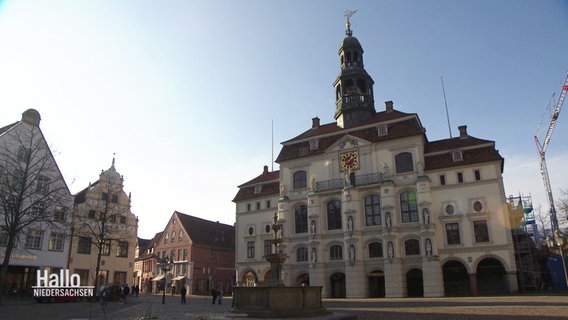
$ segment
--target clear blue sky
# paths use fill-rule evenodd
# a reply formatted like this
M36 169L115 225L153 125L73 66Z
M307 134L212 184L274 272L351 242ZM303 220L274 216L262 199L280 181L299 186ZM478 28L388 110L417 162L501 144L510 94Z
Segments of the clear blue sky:
M532 194L536 206L548 211L533 137L542 120L547 124L546 107L553 91L557 91L568 67L568 1L479 0L475 1L300 1L144 1L0 0L0 126L17 121L26 109L35 108L42 114L41 128L56 154L56 159L73 194L84 188L109 166L116 152L116 169L124 175L126 192L132 192L132 210L140 219L139 235L148 238L162 230L173 210L232 225L236 217L233 199L239 185L260 174L264 165L271 167L271 124L274 120L274 155L279 152L280 143L310 128L312 117L319 116L322 123L332 123L335 105L332 84L339 71L338 48L345 34L345 9L359 10L351 19L353 32L363 46L365 67L373 78L377 111L384 109L384 101L392 100L399 111L419 114L430 141L449 137L440 78L444 80L453 136L458 135L457 126L467 124L470 135L494 141L505 159L506 194ZM547 155L555 197L560 198L559 189L568 189L568 143L568 106L559 118Z

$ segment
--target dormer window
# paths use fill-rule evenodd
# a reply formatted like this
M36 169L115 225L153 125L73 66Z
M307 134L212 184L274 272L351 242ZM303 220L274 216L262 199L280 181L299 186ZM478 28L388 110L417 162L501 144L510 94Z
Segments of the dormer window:
M377 128L378 134L378 136L384 136L388 135L388 128L385 124L384 126L380 126Z
M454 162L460 161L464 161L463 160L462 152L458 150L456 151L452 151L452 158Z
M261 192L262 190L262 185L255 185L254 190L254 194L257 194Z
M319 144L319 140L317 139L310 139L310 150L313 150L318 149Z

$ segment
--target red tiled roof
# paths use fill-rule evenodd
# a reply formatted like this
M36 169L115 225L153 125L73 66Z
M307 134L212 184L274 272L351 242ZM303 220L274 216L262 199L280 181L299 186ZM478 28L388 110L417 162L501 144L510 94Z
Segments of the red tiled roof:
M156 243L160 241L163 231L155 234L155 236L150 240L143 253L139 253L139 257L135 259L138 261L143 260L154 257L157 254L153 253L147 253L148 249L150 248L154 248L156 247Z
M493 161L501 161L501 173L504 169L504 159L495 148L495 141L480 139L465 134L459 137L434 141L426 143L424 150L425 170L431 170L465 165ZM457 150L461 151L463 160L458 161L454 161L451 152Z
M277 163L284 161L323 153L334 144L347 134L372 142L377 142L391 140L416 135L424 134L424 130L417 116L396 122L388 123L388 135L383 136L379 136L376 126L364 127L370 124L384 122L386 118L394 119L409 115L395 111L388 113L383 113L389 117L382 117L376 116L362 125L348 130L343 129L333 124L338 130L333 131L326 128L323 131L327 133L334 132L338 134L318 138L318 148L314 149L310 149L310 144L309 140L302 140L308 137L317 137L318 135L305 133L293 139L283 143L284 144L276 160ZM321 127L313 130L315 134ZM292 142L300 140L300 142L294 143ZM390 115L396 113L394 117ZM331 126L326 124L324 127Z
M234 226L228 225L199 218L181 213L175 210L174 214L177 215L188 236L192 240L193 245L213 247L220 249L231 250L235 250L235 235Z
M268 169L265 165L265 169L263 173L255 178L245 183L240 185L238 193L232 201L235 202L247 199L252 199L277 194L279 193L279 171L268 172ZM255 193L256 186L261 185L261 189Z
M396 110L393 110L389 112L384 111L377 113L366 121L353 128L347 129L339 127L335 122L327 124L322 125L317 128L313 128L308 130L292 139L282 142L282 144L287 144L294 141L301 140L322 135L325 135L338 132L348 132L357 128L373 124L392 120L416 114L410 114L401 112Z

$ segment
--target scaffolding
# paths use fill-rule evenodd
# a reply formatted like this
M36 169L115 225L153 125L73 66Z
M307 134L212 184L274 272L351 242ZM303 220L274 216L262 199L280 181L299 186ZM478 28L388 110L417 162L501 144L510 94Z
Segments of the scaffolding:
M509 196L508 203L511 219L511 229L514 246L515 258L516 262L519 287L520 291L535 290L539 289L540 277L540 273L538 267L538 255L540 235L538 233L538 228L536 224L533 209L531 196L525 196L520 194L519 196Z

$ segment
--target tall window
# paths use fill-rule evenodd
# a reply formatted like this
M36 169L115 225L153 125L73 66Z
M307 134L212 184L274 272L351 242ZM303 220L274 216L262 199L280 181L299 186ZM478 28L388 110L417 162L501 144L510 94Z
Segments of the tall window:
M49 191L49 185L50 179L47 177L43 176L39 176L37 180L36 192L43 194L47 194Z
M181 242L182 241L183 229L180 229L178 233L178 242Z
M338 200L333 200L328 202L327 207L327 216L328 230L333 230L340 229L342 228L341 211L341 202Z
M122 284L127 283L127 279L126 278L127 272L114 271L114 277L113 282L118 284Z
M254 258L255 256L255 242L253 241L248 241L247 244L247 258Z
M464 182L463 178L463 174L462 172L458 172L457 175L457 177L458 183L462 183Z
M53 219L54 221L58 221L65 222L66 220L66 208L62 206L58 205L57 205L54 210L54 214Z
M101 246L101 255L109 256L110 255L110 251L111 241L110 239L106 239L102 241Z
M459 224L457 223L447 223L446 225L446 229L447 243L450 245L454 245L459 244L461 243L460 238Z
M272 240L264 240L264 255L267 255L272 253Z
M175 242L175 238L176 234L175 231L173 231L171 237L171 243L174 243Z
M402 220L403 223L410 222L418 222L418 210L417 205L416 192L412 191L409 191L400 193L400 201Z
M63 233L53 233L55 232L51 233L48 245L48 250L55 251L63 251L64 245L65 234Z
M35 229L30 229L27 234L26 237L25 247L31 249L41 249L42 247L42 241L43 231Z
M306 171L298 171L293 174L293 189L299 189L306 188L307 186L307 175Z
M395 156L395 160L396 170L397 173L411 172L414 170L413 165L413 161L412 154L409 152L404 152Z
M476 181L480 181L481 179L480 170L474 170L474 174L475 178Z
M365 208L365 218L367 226L377 225L381 225L381 215L379 197L378 195L371 195L364 198Z
M5 231L0 231L0 246L7 246L8 240L8 233Z
M473 223L475 236L475 240L477 243L484 242L489 242L489 236L487 222L486 220L481 220L479 221L474 221Z
M343 259L342 254L342 246L340 245L332 245L330 248L330 260L341 260Z
M18 161L27 161L30 155L30 150L22 146L20 146L18 152Z
M412 255L420 255L420 249L419 240L415 239L409 239L404 242L405 248L405 255L409 256Z
M383 257L382 243L378 242L370 242L368 246L369 254L369 258L374 258Z
M301 247L296 249L296 261L299 262L303 262L308 261L308 248L306 247Z
M117 241L117 245L116 256L119 257L128 257L128 251L129 243L126 241Z
M440 185L446 185L446 182L445 175L441 175L439 176L440 180Z
M300 205L295 208L295 233L306 233L308 230L307 207L306 205Z
M82 254L90 254L91 252L91 238L89 237L80 236L78 240L78 244L77 253Z

